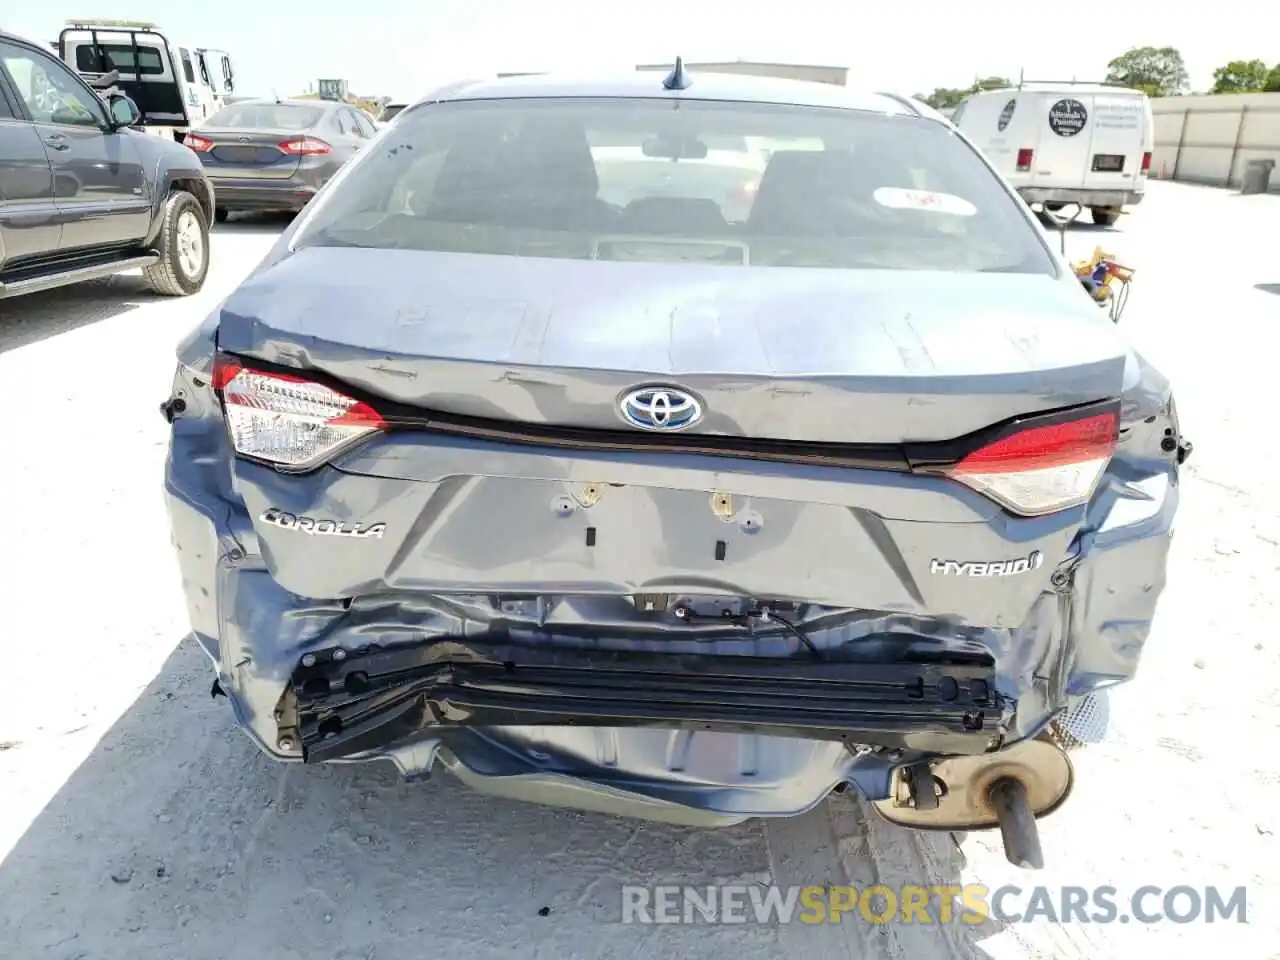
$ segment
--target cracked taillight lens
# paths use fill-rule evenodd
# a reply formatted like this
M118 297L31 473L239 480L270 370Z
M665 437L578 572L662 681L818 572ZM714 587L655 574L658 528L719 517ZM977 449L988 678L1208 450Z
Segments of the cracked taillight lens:
M1040 425L1031 424L974 451L941 472L992 499L1013 512L1025 516L1045 515L1088 502L1109 464L1118 440L1119 412L1114 410Z
M324 385L296 375L253 369L236 360L223 357L215 361L212 384L221 395L231 441L237 453L291 470L307 470L332 458L336 454L386 427L385 421L371 406Z

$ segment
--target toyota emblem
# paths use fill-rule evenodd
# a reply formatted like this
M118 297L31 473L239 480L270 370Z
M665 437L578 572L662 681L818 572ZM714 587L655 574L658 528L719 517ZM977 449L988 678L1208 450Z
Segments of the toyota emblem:
M624 395L619 405L622 418L630 425L644 430L671 432L688 428L702 419L702 407L698 399L688 392L669 386L649 386L633 390Z

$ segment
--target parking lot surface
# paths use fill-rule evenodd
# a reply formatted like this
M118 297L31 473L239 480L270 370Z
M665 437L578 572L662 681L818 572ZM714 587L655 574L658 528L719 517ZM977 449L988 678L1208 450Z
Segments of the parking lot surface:
M1280 957L1280 915L1268 912L1280 892L1280 778L1273 751L1280 720L1280 643L1275 640L1280 562L1280 455L1269 444L1280 379L1275 343L1280 324L1280 262L1273 243L1280 199L1153 182L1147 201L1111 231L1082 226L1069 232L1069 253L1083 257L1099 242L1138 273L1123 326L1176 387L1180 416L1196 450L1187 466L1167 592L1136 683L1115 693L1109 739L1078 754L1075 796L1042 826L1047 869L1026 874L1005 863L995 835L910 835L880 823L855 800L838 796L802 818L708 832L484 799L442 775L427 784L402 785L388 765L308 769L272 764L234 730L224 701L209 698L210 670L191 642L160 492L167 430L157 406L167 395L175 345L263 255L282 226L278 220L233 221L215 229L206 291L185 301L153 298L133 276L0 303L0 407L8 418L3 431L0 686L0 957L9 958L255 958L604 958L1131 957L1143 946L1161 957ZM870 925L850 916L841 924L620 925L622 884L782 883L786 885L974 883L1118 888L1122 897L1142 885L1248 887L1249 923Z

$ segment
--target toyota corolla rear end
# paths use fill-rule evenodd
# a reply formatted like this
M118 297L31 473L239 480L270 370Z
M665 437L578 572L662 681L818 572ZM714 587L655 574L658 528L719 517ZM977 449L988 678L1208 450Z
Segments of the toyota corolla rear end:
M702 77L697 91L665 91L644 76L598 89L533 77L464 86L404 112L389 139L348 167L253 274L184 345L166 415L173 424L166 490L193 629L241 726L273 758L306 763L390 759L409 777L444 767L480 790L535 801L708 826L804 812L834 789L854 788L894 822L932 830L1004 826L1012 860L1038 863L1034 821L1063 802L1073 779L1067 748L1094 737L1102 692L1133 677L1161 590L1185 450L1168 385L1090 305L1010 190L950 127L885 97L837 102L848 93ZM706 144L739 135L775 144L748 210L680 181L683 160L707 161ZM656 159L653 181L612 182L600 156L629 145Z

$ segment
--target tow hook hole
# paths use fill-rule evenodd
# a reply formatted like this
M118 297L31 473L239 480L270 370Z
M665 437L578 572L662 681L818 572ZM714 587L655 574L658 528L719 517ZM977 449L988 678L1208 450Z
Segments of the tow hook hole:
M726 560L727 546L726 542L722 540L717 540L715 546L715 560L720 561Z
M503 664L504 673L511 674L515 672L515 666L514 662L510 661L505 661Z
M907 696L913 699L922 699L924 695L924 683L923 678L916 678L912 683L906 684L905 688Z
M958 698L959 692L958 683L954 678L948 677L943 677L938 684L938 692L939 696L943 701L952 702Z
M347 693L352 694L360 694L366 692L370 687L368 675L362 671L356 671L347 675L344 682L344 687Z
M318 729L319 734L326 739L337 736L342 732L343 726L341 719L335 715L324 720L319 724Z
M971 731L978 731L982 729L984 720L983 714L979 712L977 713L970 712L965 714L962 719L962 724L965 729Z

